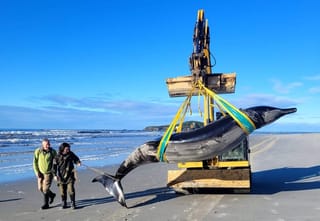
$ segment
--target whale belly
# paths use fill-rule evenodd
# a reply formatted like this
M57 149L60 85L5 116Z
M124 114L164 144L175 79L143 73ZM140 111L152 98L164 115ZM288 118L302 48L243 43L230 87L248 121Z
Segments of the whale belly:
M230 150L236 147L246 136L243 130L239 126L234 126L220 136L213 136L215 135L207 136L203 136L204 138L200 140L184 142L169 142L167 146L165 154L167 159L169 163L186 162L195 161L199 161L211 159L216 156L222 153Z

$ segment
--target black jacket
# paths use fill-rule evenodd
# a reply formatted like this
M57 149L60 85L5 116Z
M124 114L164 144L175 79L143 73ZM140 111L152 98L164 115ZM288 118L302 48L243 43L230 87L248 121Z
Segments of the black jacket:
M75 181L74 168L74 164L76 164L80 163L80 160L78 156L76 155L71 151L67 154L58 154L55 159L54 171L55 175L57 175L58 176L61 183L66 183L73 182Z

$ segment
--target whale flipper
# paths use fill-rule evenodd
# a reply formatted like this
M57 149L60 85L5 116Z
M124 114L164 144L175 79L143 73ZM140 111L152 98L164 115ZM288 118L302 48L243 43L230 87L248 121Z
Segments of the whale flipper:
M115 178L112 176L108 174L104 174L96 177L91 181L94 182L100 182L105 188L107 192L111 195L123 206L127 208L124 195L122 186L120 180Z

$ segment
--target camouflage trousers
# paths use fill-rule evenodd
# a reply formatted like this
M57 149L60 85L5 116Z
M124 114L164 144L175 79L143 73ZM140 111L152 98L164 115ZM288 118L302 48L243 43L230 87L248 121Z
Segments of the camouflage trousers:
M53 174L51 173L49 174L43 174L43 177L42 178L38 178L38 187L39 191L45 194L49 192L50 192L50 188L52 183L53 178Z
M74 182L70 182L65 184L63 183L59 183L59 188L62 200L66 200L67 199L67 195L68 193L72 201L73 198L74 200L75 193Z

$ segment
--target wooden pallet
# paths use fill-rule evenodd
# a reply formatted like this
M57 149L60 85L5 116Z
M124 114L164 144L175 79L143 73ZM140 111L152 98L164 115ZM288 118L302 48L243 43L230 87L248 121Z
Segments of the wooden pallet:
M168 181L167 186L180 189L187 188L239 188L250 189L251 181L251 172L250 168L239 168L237 169L191 169L169 170L168 173Z
M207 78L207 82L206 87L214 91L219 94L234 93L235 89L236 81L236 73L232 72L234 73L219 73L209 74L205 77ZM187 96L189 95L193 85L194 80L194 76L179 76L181 77L172 78L168 78L166 81L170 97L174 97ZM199 95L198 94L198 90L195 90L193 94L195 96Z

